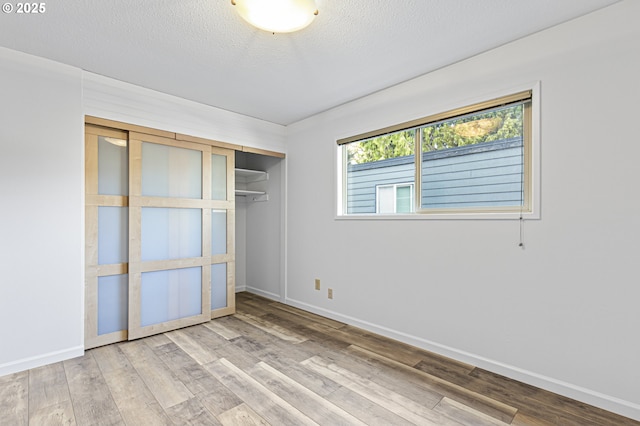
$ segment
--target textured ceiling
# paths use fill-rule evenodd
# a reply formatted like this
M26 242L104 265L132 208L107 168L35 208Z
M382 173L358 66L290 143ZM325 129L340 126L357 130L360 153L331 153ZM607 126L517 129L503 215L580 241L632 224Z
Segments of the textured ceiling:
M280 124L289 124L335 106L385 88L611 4L616 0L317 0L319 15L310 27L297 33L276 35L252 28L238 16L228 0L56 0L46 2L46 13L37 15L0 14L0 46L47 58L92 72L202 103Z

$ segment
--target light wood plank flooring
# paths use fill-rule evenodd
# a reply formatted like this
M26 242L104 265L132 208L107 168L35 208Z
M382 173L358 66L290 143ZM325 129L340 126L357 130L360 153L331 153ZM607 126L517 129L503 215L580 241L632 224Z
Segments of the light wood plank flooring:
M0 425L296 425L582 425L636 425L640 423L497 375L473 366L451 360L344 324L246 293L239 293L237 315L139 340L106 346L87 351L85 356L0 378Z

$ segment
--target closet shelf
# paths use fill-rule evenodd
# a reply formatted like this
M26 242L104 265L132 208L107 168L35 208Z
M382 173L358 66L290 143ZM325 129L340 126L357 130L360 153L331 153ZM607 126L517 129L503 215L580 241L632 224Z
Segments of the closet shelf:
M246 183L264 181L268 180L268 173L264 171L245 169L236 168L235 170L236 182Z
M269 178L268 173L264 171L247 169L235 168L235 180L236 184L235 195L242 197L247 201L267 201L268 198L266 182Z
M238 195L242 196L253 195L265 195L266 193L266 191L258 191L248 190L236 189L235 191L235 195L238 196Z

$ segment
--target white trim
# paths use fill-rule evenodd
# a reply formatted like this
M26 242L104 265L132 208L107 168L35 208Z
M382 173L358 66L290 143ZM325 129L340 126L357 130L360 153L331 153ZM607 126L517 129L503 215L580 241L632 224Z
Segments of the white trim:
M247 286L245 291L254 294L264 297L271 300L280 302L282 300L281 299L280 295L270 292L264 291L264 290L249 286Z
M335 217L340 218L347 215L344 213L346 206L346 192L344 175L346 175L345 170L345 161L343 161L345 147L338 145L337 147L336 161L334 164L335 168L332 175L334 180L334 190L336 191L334 195Z
M84 351L85 344L86 310L85 296L86 288L86 199L86 188L85 184L86 162L86 151L85 137L86 125L83 117L78 117L82 123L81 156L82 160L81 165L80 176L82 176L81 183L81 194L80 194L82 206L80 210L82 231L81 234L80 261L81 268L79 272L80 292L81 322L81 345ZM80 82L81 88L81 107L84 112L84 98L82 94L84 93L84 82L81 78Z
M600 408L615 413L640 421L640 405L592 390L503 363L471 353L414 336L366 321L302 302L288 297L285 303L297 308L351 325L419 348L505 376Z
M84 355L84 346L77 346L75 347L27 358L26 358L0 365L0 376L3 376L31 369L78 357Z
M281 162L281 212L280 216L281 220L280 251L281 256L280 261L280 284L279 289L280 293L278 299L281 303L285 303L287 291L287 254L288 235L287 232L288 228L287 215L288 200L287 196L288 192L288 171L287 156Z
M467 213L462 212L458 213L435 213L423 214L419 213L407 214L378 214L374 213L366 214L335 215L335 220L479 220L519 220L521 216L519 212L513 212L491 212L483 213L479 212ZM524 220L537 220L541 218L535 215L532 211L521 215Z
M523 218L540 219L541 215L541 124L541 81L536 81L529 87L532 91L531 118L531 167L530 171L531 193L531 199L532 207L530 214L523 214Z

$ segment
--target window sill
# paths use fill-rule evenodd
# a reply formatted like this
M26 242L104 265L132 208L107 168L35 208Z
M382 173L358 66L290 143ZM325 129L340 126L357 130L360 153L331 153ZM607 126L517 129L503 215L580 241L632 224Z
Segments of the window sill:
M528 212L520 214L519 212L474 212L464 213L459 212L455 213L422 213L400 214L374 214L376 213L367 214L336 215L335 220L419 220L518 220L522 217L525 220L539 220L541 215L537 212Z

